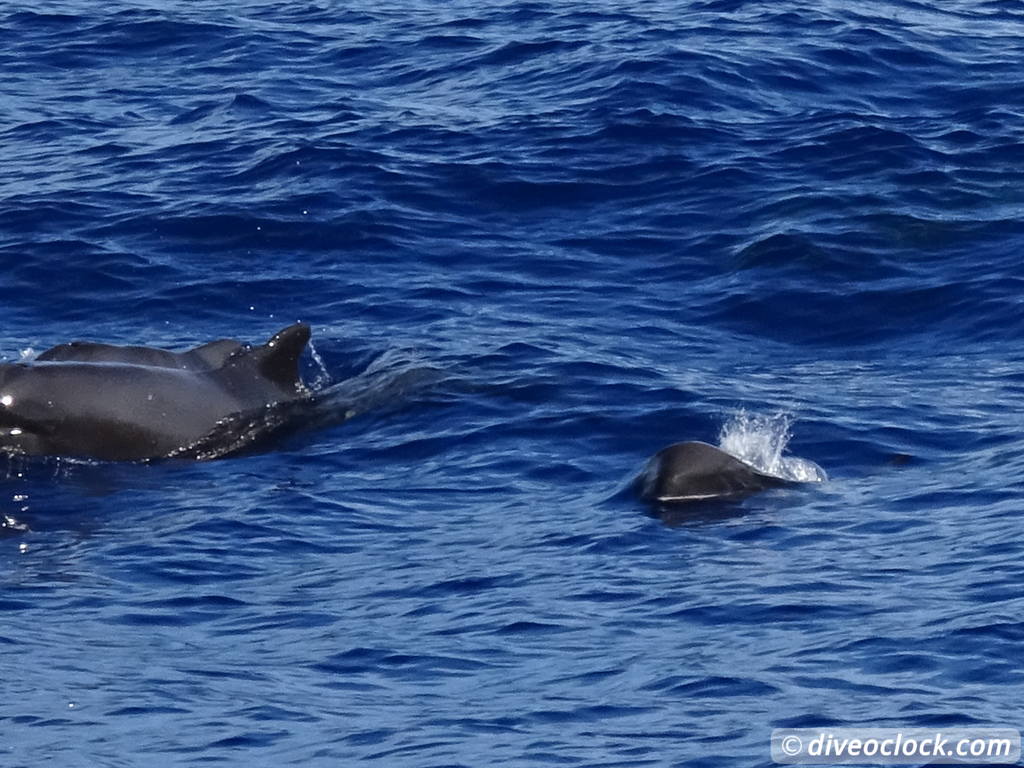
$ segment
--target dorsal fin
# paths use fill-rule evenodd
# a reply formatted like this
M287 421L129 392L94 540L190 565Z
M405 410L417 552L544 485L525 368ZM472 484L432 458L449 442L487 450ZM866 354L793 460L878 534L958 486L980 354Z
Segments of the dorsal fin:
M310 327L304 323L297 323L283 329L276 334L264 345L248 352L250 358L262 375L279 386L297 390L302 388L298 368L299 360L311 336Z

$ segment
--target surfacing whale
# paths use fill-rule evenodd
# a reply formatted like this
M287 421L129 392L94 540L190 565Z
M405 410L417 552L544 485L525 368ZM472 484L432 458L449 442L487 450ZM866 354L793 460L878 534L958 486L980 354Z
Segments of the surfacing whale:
M215 458L250 444L255 434L278 424L268 413L311 396L299 378L298 361L310 338L310 326L298 323L283 329L262 346L251 346L232 340L215 341L181 353L145 347L75 342L59 345L40 354L34 361L0 364L0 451L16 454L72 457L116 461L142 460L168 457Z
M637 479L640 496L647 500L664 503L678 503L713 499L742 497L769 488L791 485L794 481L768 474L718 448L704 442L692 441L670 445L658 452L648 463Z

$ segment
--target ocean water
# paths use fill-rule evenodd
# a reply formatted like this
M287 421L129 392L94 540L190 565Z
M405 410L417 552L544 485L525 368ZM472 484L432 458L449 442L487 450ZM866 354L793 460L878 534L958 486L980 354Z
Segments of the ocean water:
M770 766L769 733L776 727L1019 725L1024 598L1024 348L1024 9L1009 0L820 2L575 2L242 3L57 1L0 7L0 307L0 355L14 361L71 338L181 348L228 336L257 344L296 319L314 327L304 377L337 404L335 417L262 450L211 462L103 463L3 458L0 552L0 762L5 766L269 765L496 766ZM637 499L629 483L650 455L675 440L717 441L739 419L789 426L788 456L817 462L830 479L728 503L659 511ZM780 448L781 432L749 429L744 446Z

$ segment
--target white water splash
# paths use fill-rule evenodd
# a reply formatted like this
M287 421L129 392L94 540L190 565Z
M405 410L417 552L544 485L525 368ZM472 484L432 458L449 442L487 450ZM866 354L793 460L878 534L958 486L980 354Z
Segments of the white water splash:
M311 339L308 344L308 348L312 359L317 367L318 371L311 384L310 389L317 391L326 387L332 383L332 378L329 373L325 363Z
M762 472L787 480L798 482L821 482L827 479L825 471L812 461L798 457L784 456L783 453L791 437L792 416L781 412L770 415L757 414L741 409L723 426L719 436L719 447L726 452L750 464Z

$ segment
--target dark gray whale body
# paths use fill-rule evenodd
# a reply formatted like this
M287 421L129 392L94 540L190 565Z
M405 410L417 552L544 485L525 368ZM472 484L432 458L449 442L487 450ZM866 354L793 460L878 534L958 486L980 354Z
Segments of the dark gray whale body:
M310 338L310 327L302 323L286 327L262 346L248 346L232 340L215 341L182 353L150 348L75 342L54 347L30 362L0 364L0 452L34 455L77 457L116 461L185 456L212 458L230 450L195 451L195 447L230 422L259 422L260 415L273 407L302 399L310 395L298 377L298 360Z
M222 366L232 354L244 347L239 341L226 339L208 343L184 352L175 352L161 349L138 346L124 346L87 342L73 342L56 346L38 355L34 362L64 362L121 363L145 366L176 368L195 371L208 370Z
M648 463L637 479L640 495L647 500L666 503L676 503L743 496L769 488L788 485L791 481L761 472L751 465L709 444L694 441L674 444L659 451Z

